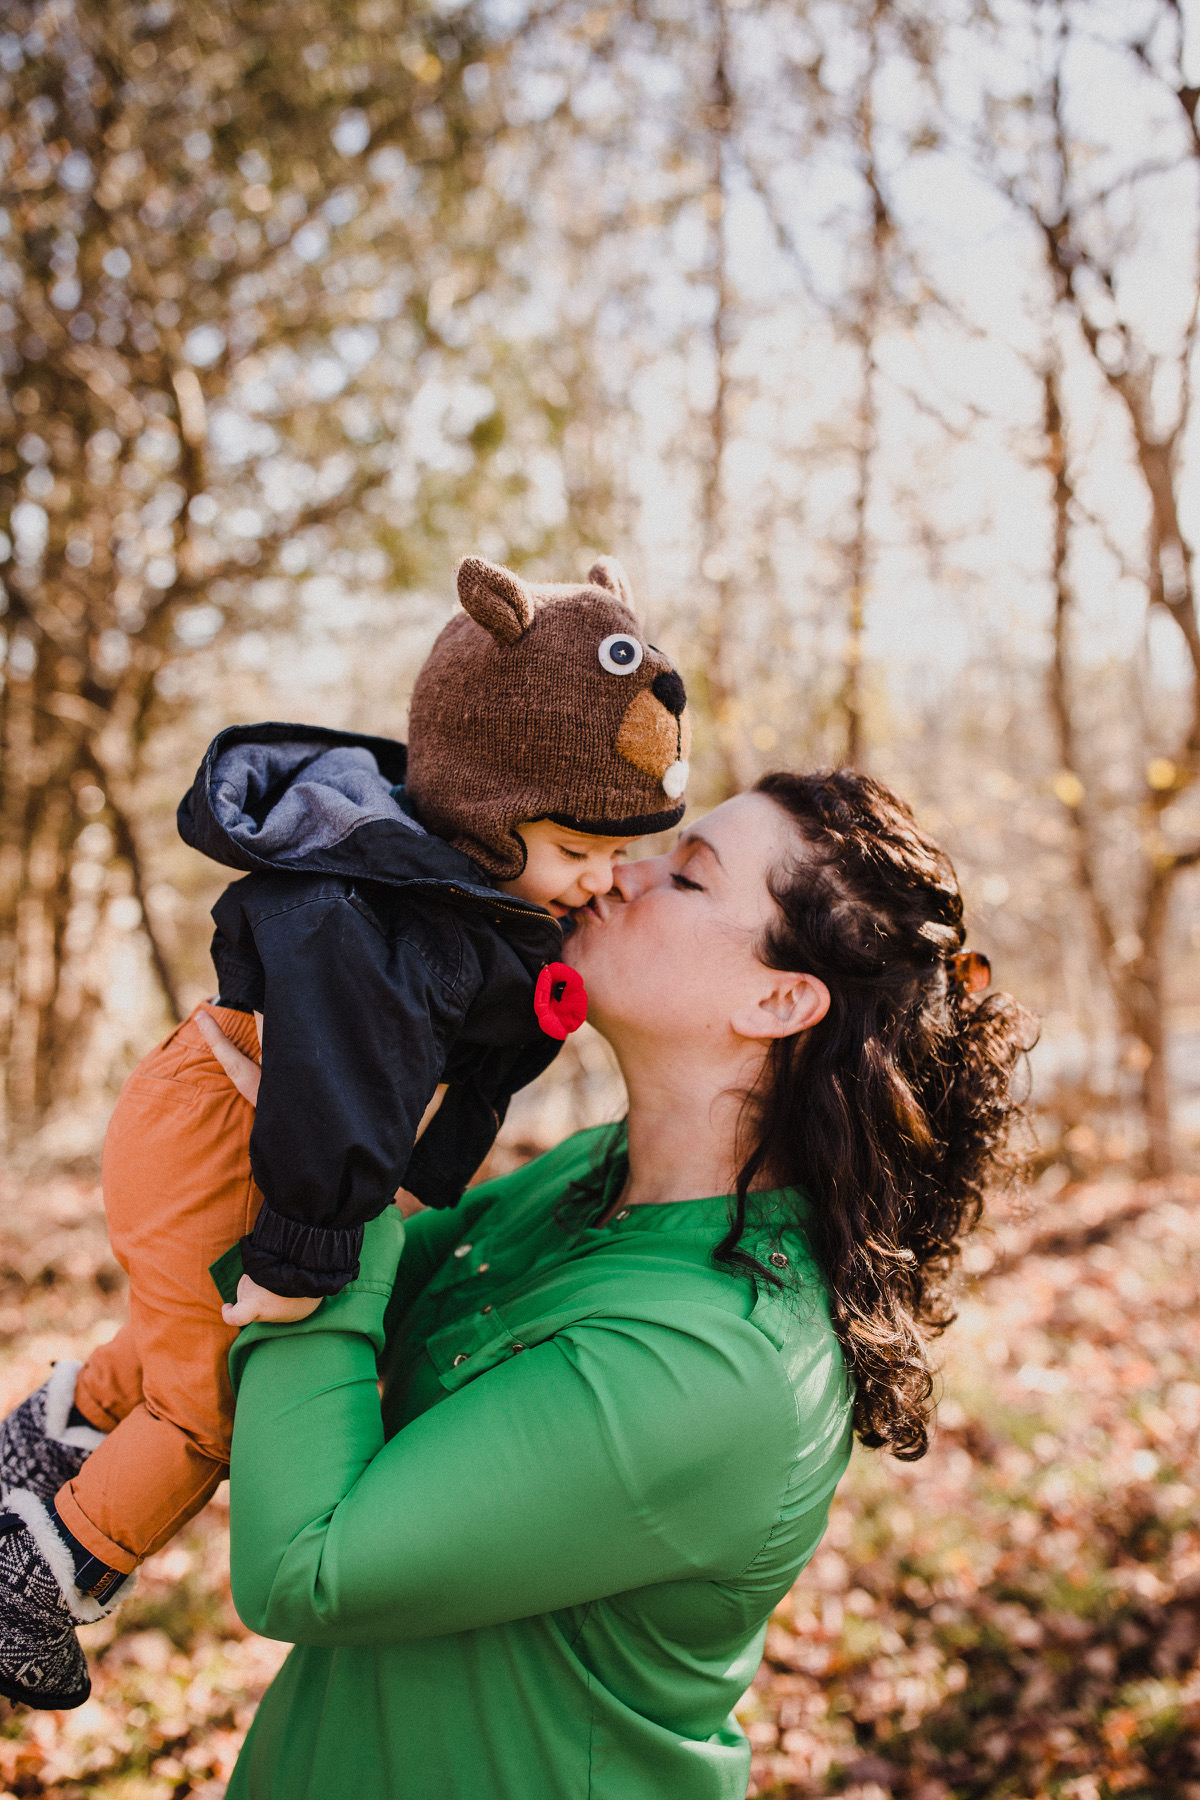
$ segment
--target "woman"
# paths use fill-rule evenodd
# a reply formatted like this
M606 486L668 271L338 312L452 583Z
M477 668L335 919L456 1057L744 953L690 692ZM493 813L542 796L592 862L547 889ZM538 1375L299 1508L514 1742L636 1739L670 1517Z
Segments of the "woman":
M263 1702L227 1792L231 1800L728 1800L746 1793L750 1750L728 1713L758 1667L767 1617L817 1547L852 1438L913 1458L925 1451L932 1385L923 1340L949 1318L939 1292L1012 1120L1009 1081L1026 1023L1012 1000L968 993L977 963L963 954L962 901L951 865L889 792L861 775L771 776L685 833L673 854L620 869L613 892L585 912L567 948L629 1087L628 1125L581 1133L532 1165L471 1192L454 1213L423 1213L403 1231L396 1212L369 1226L360 1279L299 1327L251 1327L232 1352L238 1399L231 1482L234 1598L250 1627L298 1644Z

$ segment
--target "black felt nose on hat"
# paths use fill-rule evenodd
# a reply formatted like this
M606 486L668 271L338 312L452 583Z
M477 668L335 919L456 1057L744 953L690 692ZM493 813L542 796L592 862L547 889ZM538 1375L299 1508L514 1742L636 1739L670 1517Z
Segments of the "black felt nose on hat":
M686 690L682 679L678 673L672 670L659 674L651 684L651 690L654 695L674 716L679 717L684 711L686 704Z

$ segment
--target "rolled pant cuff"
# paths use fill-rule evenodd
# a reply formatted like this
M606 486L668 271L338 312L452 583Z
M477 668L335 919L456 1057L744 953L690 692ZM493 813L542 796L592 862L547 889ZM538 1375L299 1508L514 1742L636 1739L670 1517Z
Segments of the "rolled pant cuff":
M98 1530L82 1511L66 1486L55 1497L55 1510L69 1532L91 1553L109 1566L127 1574L132 1573L139 1565L139 1559L121 1546L115 1543Z

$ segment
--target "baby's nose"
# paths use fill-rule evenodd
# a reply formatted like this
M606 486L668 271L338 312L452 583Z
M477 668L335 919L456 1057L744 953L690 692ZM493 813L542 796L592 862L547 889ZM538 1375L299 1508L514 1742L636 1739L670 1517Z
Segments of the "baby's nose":
M686 705L686 692L682 677L674 670L670 670L657 675L651 685L651 693L676 717L680 717Z

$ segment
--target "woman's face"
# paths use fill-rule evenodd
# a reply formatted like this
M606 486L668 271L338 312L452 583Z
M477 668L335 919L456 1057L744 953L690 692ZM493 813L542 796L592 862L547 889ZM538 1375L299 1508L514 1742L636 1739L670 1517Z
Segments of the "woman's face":
M802 843L783 811L766 796L747 793L725 803L683 833L671 854L614 868L614 887L575 915L578 927L567 940L564 955L583 977L589 995L589 1019L618 1048L630 1035L700 1048L706 1043L734 1045L739 1038L777 1036L815 1022L811 1004L798 1023L785 1024L795 1010L794 978L765 968L754 953L776 909L766 883L777 864L802 852Z

